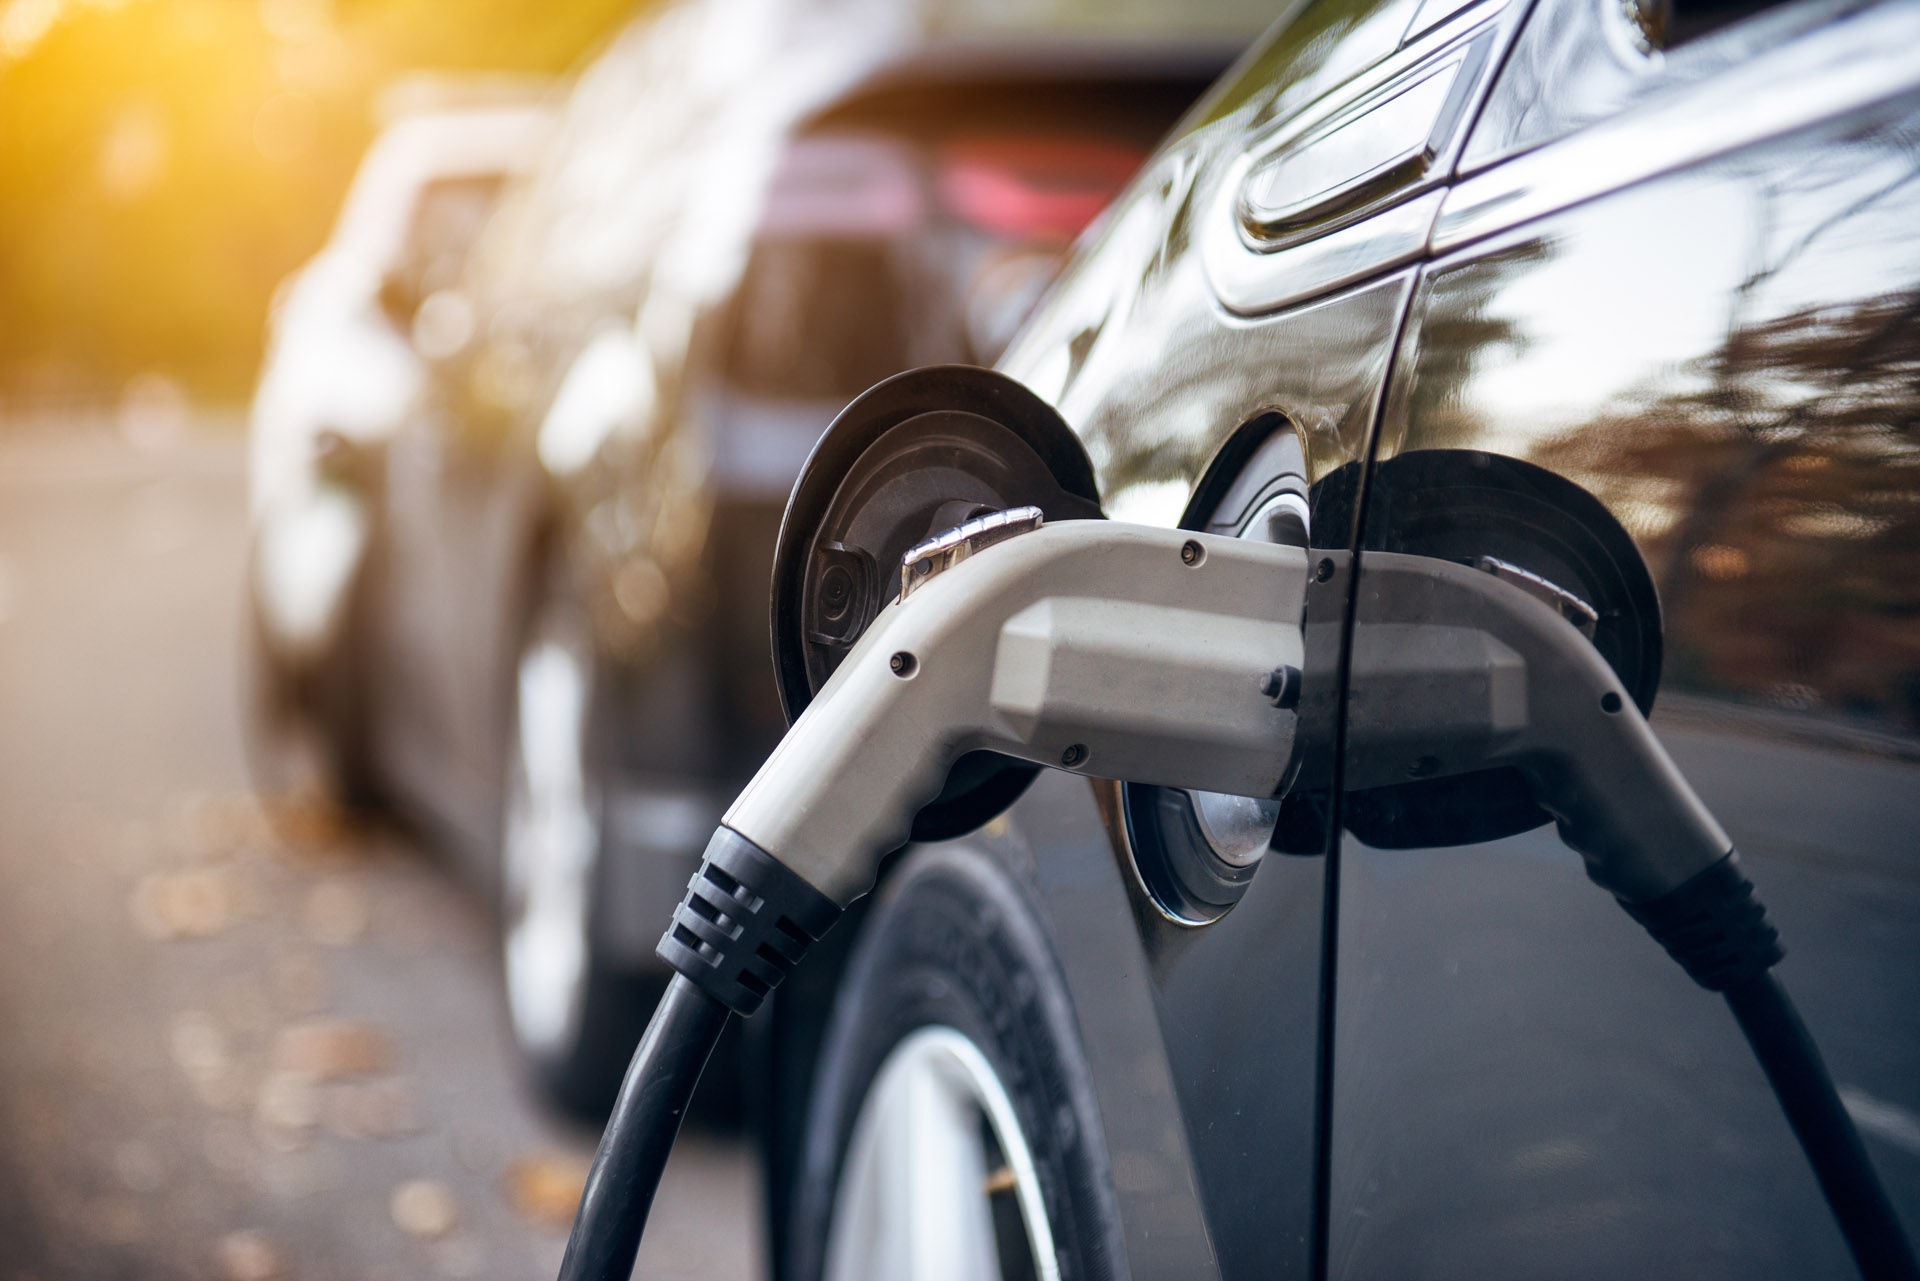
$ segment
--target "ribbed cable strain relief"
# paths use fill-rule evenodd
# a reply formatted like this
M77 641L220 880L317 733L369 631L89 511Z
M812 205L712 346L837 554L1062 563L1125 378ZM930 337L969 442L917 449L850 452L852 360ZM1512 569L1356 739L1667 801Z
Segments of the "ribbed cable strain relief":
M721 825L710 840L702 862L656 951L658 955L678 972L740 1016L750 1016L840 915L841 907L765 851L730 828Z
M1622 906L1659 942L1700 986L1713 991L1723 991L1744 980L1759 976L1784 957L1776 932L1740 867L1736 854L1731 853L1658 899L1634 903L1622 901Z

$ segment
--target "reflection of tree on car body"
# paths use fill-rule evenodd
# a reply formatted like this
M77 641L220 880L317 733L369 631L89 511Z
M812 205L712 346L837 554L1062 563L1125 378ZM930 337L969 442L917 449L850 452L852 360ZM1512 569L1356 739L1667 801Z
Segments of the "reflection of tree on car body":
M1794 312L1739 331L1709 363L1710 389L1636 406L1618 428L1593 422L1555 452L1604 493L1610 475L1665 479L1676 498L1649 550L1664 565L1663 602L1676 629L1694 640L1674 653L1675 676L1691 688L1776 706L1817 709L1902 731L1920 730L1920 626L1920 518L1911 499L1920 479L1910 387L1920 360L1920 310L1911 294L1866 299L1857 309Z

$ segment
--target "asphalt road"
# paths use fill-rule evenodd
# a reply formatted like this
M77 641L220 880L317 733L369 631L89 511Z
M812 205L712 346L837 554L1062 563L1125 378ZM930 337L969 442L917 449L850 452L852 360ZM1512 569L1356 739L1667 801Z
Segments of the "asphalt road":
M0 1172L0 1281L215 1278L221 1281L554 1276L594 1136L544 1114L528 1097L505 1045L487 924L478 907L399 834L346 832L315 806L249 795L235 696L244 510L239 440L216 432L137 448L101 427L0 435ZM752 1167L738 1142L689 1134L669 1170L637 1276L721 1281L759 1274Z

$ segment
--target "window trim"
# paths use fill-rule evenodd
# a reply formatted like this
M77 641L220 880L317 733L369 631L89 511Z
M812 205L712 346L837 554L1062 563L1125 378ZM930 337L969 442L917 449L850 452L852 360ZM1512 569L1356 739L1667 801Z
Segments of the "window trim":
M1347 286L1422 257L1440 208L1441 188L1454 171L1474 119L1527 0L1484 0L1467 6L1250 143L1229 168L1214 197L1201 240L1202 262L1216 298L1230 312L1256 316ZM1264 216L1248 191L1262 173L1327 138L1451 66L1458 68L1425 145L1295 206Z
M1833 22L1716 74L1673 90L1466 178L1447 189L1427 247L1435 257L1588 201L1920 92L1920 65L1911 54L1920 44L1920 9L1897 0L1883 2Z

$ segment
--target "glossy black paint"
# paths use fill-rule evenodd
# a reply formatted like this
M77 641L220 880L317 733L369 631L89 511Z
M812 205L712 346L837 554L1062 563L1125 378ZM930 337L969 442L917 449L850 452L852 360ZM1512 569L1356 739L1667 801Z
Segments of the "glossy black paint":
M1312 1242L1315 1088L1323 882L1324 808L1303 857L1267 859L1236 908L1200 930L1168 919L1141 885L1114 795L1105 799L1107 832L1065 839L1063 817L1044 808L1082 785L1045 777L1009 816L1011 833L1034 849L1040 894L1060 941L1106 1113L1135 1275L1305 1276ZM1225 486L1201 482L1244 425L1277 414L1299 432L1309 481L1319 481L1360 458L1383 390L1408 278L1397 276L1263 320L1224 323L1192 241L1204 233L1225 165L1259 129L1261 98L1244 85L1217 92L1206 122L1168 149L1137 183L1002 366L1051 400L1087 442L1110 517L1202 526L1217 513L1189 508L1196 488L1217 502ZM1331 626L1310 628L1308 667L1332 674L1344 586L1329 582ZM1344 546L1352 531L1315 513L1315 544ZM1092 883L1126 915L1120 920L1089 921ZM1331 746L1334 726L1306 717L1301 733Z
M1917 101L1913 5L1790 4L1651 58L1634 46L1616 6L1543 0L1536 7L1318 3L1293 13L1213 92L1101 223L1001 367L1054 404L1087 445L1110 517L1201 525L1238 428L1278 413L1299 431L1316 496L1314 545L1359 549L1396 548L1418 503L1369 503L1361 469L1429 450L1477 450L1547 469L1593 496L1633 537L1653 574L1665 623L1654 728L1745 854L1789 948L1783 968L1908 1223L1920 1219L1920 896L1911 835L1920 819L1912 431L1920 419ZM1385 850L1328 831L1328 804L1262 862L1242 903L1200 929L1170 921L1140 882L1116 787L1045 774L1006 818L972 839L1033 888L1061 956L1096 1080L1133 1276L1848 1276L1849 1263L1810 1174L1732 1021L1593 886L1549 827L1478 845ZM1362 237L1331 282L1263 312L1223 304L1220 263L1270 275L1288 264L1247 251L1223 197L1244 159L1409 40L1483 14L1499 33L1455 169L1374 219L1427 215L1412 262L1398 241ZM1335 676L1347 582L1306 602L1322 685ZM1302 731L1335 742L1339 699L1321 699ZM818 1005L796 996L776 1026L798 1030Z
M1667 673L1652 722L1744 855L1789 949L1780 976L1795 988L1845 1095L1858 1104L1873 1155L1911 1221L1920 1198L1915 1136L1885 1123L1920 1106L1920 1020L1915 1019L1920 896L1909 834L1920 791L1916 746L1911 440L1915 402L1914 112L1896 102L1624 188L1439 261L1424 274L1379 446L1381 455L1482 446L1548 466L1600 497L1634 533L1657 579L1666 620ZM1848 1276L1852 1271L1817 1189L1732 1023L1579 885L1550 830L1459 850L1388 853L1346 844L1336 1123L1335 1271L1353 1276L1462 1271L1483 1275ZM1578 54L1579 28L1568 23L1566 63L1617 78L1616 62ZM1364 546L1383 546L1396 535L1391 513L1376 509ZM1798 6L1771 15L1761 31L1794 30ZM1751 54L1755 32L1728 30L1727 44ZM1667 75L1712 79L1676 57ZM1710 59L1719 35L1682 51ZM1577 73L1561 83L1571 100L1587 90Z

